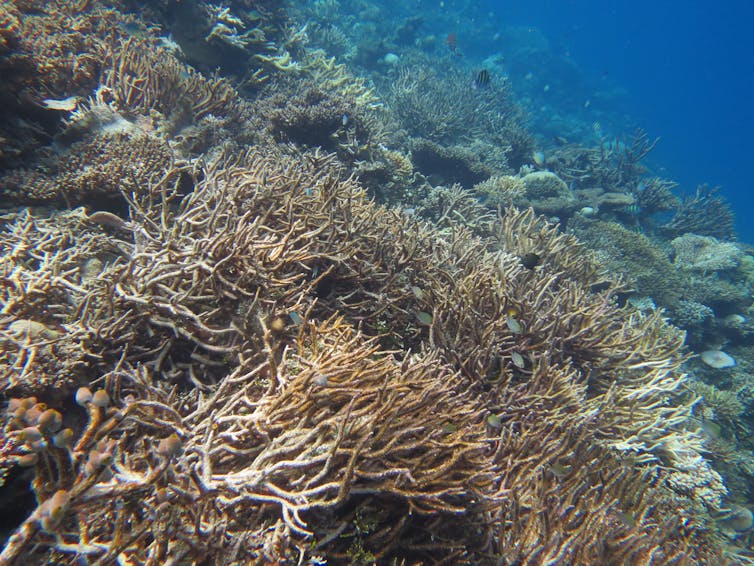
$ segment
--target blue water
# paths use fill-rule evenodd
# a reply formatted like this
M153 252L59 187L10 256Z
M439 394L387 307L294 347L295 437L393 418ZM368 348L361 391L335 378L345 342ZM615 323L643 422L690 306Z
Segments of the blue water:
M614 2L590 0L542 0L535 2L487 2L485 18L503 25L522 25L539 29L549 39L551 48L570 58L587 77L595 90L601 83L625 88L625 106L637 125L661 140L651 157L651 164L662 175L680 183L679 193L692 193L698 184L720 185L736 212L738 237L754 244L754 224L749 217L754 205L752 162L754 155L754 105L751 100L754 89L754 34L750 31L754 20L754 2L739 0L723 2L637 0Z

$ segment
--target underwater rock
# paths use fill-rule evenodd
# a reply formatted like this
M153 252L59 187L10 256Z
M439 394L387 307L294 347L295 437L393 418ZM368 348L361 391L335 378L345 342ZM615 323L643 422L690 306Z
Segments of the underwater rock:
M728 354L720 350L708 350L703 352L702 352L700 356L703 363L710 367L717 369L722 369L736 366L736 362L734 358Z

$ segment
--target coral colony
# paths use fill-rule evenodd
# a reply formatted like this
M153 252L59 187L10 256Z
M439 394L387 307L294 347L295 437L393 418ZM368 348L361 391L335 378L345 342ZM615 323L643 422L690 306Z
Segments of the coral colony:
M744 455L752 450L751 314L752 250L732 240L733 213L713 188L679 200L673 181L654 176L640 163L657 143L639 130L618 144L562 140L545 147L527 130L526 113L503 74L465 60L462 30L432 36L420 17L387 27L378 5L240 0L218 5L200 1L135 3L16 1L0 4L0 199L0 385L4 402L0 457L3 538L0 564L724 564L750 561L754 468Z

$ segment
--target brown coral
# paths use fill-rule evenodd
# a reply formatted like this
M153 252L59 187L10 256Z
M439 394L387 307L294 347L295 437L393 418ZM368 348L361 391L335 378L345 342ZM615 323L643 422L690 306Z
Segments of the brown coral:
M481 239L457 225L443 233L412 218L371 204L354 181L342 179L330 156L315 152L298 161L272 152L252 152L211 162L200 170L180 169L130 197L131 222L104 226L114 247L98 277L83 285L70 267L53 278L44 263L34 278L68 292L66 333L77 336L92 364L78 376L103 382L114 405L89 402L90 423L58 457L73 473L61 474L55 466L36 471L47 476L40 506L19 529L2 556L62 560L75 550L96 559L119 555L141 560L213 560L231 553L241 561L324 555L340 561L359 548L379 559L435 560L446 556L478 562L503 553L531 565L559 559L588 563L677 558L688 552L703 562L715 555L715 541L693 527L692 504L663 484L699 445L684 428L689 408L674 397L684 377L677 371L683 337L656 314L646 317L616 307L612 292L621 285L605 275L576 242L531 213L507 210ZM109 216L90 214L77 229L79 238L59 241L60 251L75 257L80 239L94 237ZM23 270L24 254L8 253L8 271ZM9 325L31 315L6 304ZM185 194L174 181L183 174L193 179L194 190ZM17 381L20 369L7 360L7 379ZM29 228L25 254L41 233ZM540 264L527 267L520 259L532 252ZM353 331L356 324L378 341ZM18 345L26 353L35 342Z
M108 135L94 135L86 140L74 143L65 153L57 157L52 168L54 173L47 174L22 170L12 172L4 178L2 194L8 199L18 202L62 202L76 204L104 197L116 202L120 200L121 191L129 192L147 184L151 179L159 177L172 168L174 159L173 153L167 143L153 136L124 134Z

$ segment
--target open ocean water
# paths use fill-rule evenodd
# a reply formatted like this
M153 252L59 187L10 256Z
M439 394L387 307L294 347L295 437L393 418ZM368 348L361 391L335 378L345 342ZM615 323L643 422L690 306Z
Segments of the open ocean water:
M679 182L678 192L693 193L698 184L720 185L735 210L739 239L754 244L754 182L751 163L754 156L754 35L750 32L754 17L754 3L743 0L720 2L692 0L686 2L645 0L610 2L595 0L542 0L535 2L484 2L488 17L502 24L528 26L542 31L555 52L570 58L593 89L624 88L621 108L606 109L607 113L625 110L636 124L661 140L649 160L657 171ZM479 53L493 49L488 37L479 36L478 42Z

